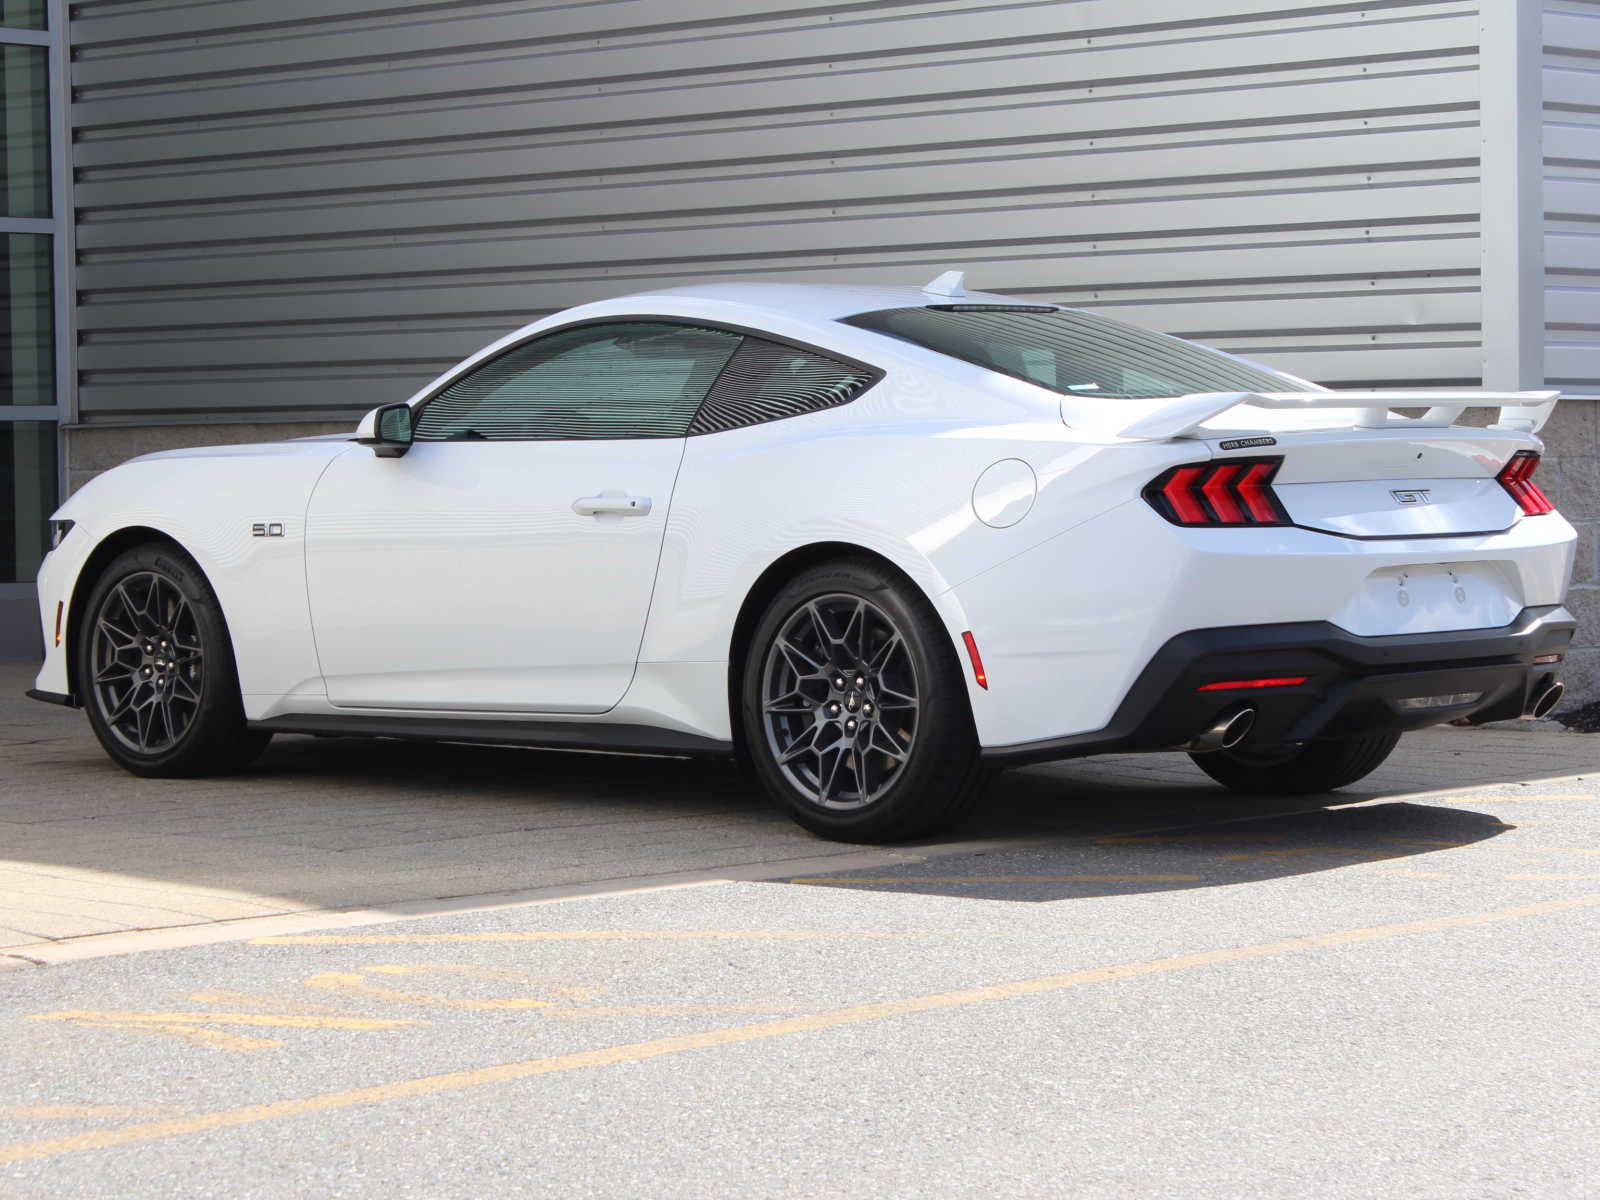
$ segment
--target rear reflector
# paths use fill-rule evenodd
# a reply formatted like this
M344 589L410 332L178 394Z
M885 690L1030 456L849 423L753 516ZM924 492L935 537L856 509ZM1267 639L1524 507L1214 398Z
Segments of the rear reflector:
M1554 511L1554 506L1542 490L1531 478L1540 463L1540 454L1530 450L1520 450L1514 454L1496 478L1527 515L1544 515Z
M1298 677L1270 677L1253 679L1220 681L1200 686L1197 691L1204 692L1297 686L1306 682L1309 677L1302 676Z
M1551 653L1535 656L1532 660L1533 665L1547 665L1559 663L1563 661L1563 655L1559 653Z
M1279 457L1250 459L1235 459L1177 466L1157 477L1143 491L1144 498L1168 521L1182 526L1270 526L1290 524L1288 516L1271 488L1271 481L1283 460Z
M987 679L979 651L972 632L964 632L962 636L971 661L975 680L980 687L987 690L988 686Z

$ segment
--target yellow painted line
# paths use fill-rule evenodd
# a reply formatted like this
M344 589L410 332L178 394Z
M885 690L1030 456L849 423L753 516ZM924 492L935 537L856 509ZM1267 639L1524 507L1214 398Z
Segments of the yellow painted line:
M120 1011L64 1010L55 1012L31 1014L29 1019L44 1020L114 1022L122 1024L210 1025L214 1024L259 1027L315 1028L349 1030L373 1030L386 1029L416 1023L410 1020L311 1015L198 1012L147 1013Z
M1600 874L1587 873L1520 873L1504 875L1506 880L1530 880L1573 881L1600 880Z
M211 989L188 995L187 1000L197 1003L232 1006L235 1010L246 1009L261 1012L276 1012L306 1015L340 1015L343 1010L326 1005L312 1003L299 999L218 989Z
M770 1015L792 1012L805 1006L796 1002L754 1002L720 1005L675 1005L557 1006L541 1010L538 1015L550 1019L573 1020L645 1015L658 1016L745 1015Z
M1384 837L1379 839L1384 844L1423 847L1456 848L1478 844L1478 841L1471 841L1428 839L1397 837Z
M968 876L797 877L787 880L792 884L846 886L859 885L878 886L892 884L980 884L1003 883L1129 883L1152 882L1196 882L1202 877L1194 874L1166 874L1162 875L1024 875Z
M0 1106L0 1120L30 1121L35 1120L76 1120L143 1119L175 1116L184 1112L184 1106L171 1104L83 1104L73 1105L58 1104L54 1105L24 1105Z
M509 1011L547 1008L554 1005L555 1001L539 998L516 998L470 999L415 992L406 992L378 987L369 983L358 973L330 972L309 976L303 982L306 987L348 995L425 1007L471 1011Z
M437 974L466 976L472 978L531 984L559 996L581 999L590 998L607 990L604 985L576 985L560 982L548 976L511 968L481 964L450 964L389 964L365 966L360 971L370 974L401 975Z
M1407 853L1395 850L1351 848L1298 847L1281 849L1265 849L1242 853L1217 856L1220 861L1237 861L1325 855L1357 858L1364 861L1387 861L1411 856Z
M78 1028L105 1028L178 1041L213 1049L240 1053L279 1048L284 1045L283 1041L252 1037L196 1025L117 1021L76 1020L71 1023Z
M507 931L461 934L303 935L268 936L250 939L250 945L375 945L509 942L643 940L693 941L698 940L853 940L934 936L920 931L752 930L586 930L582 931Z
M1325 933L907 998L902 1000L849 1006L819 1013L429 1076L301 1098L245 1106L69 1136L0 1146L0 1165L145 1142L280 1119L446 1093L556 1073L644 1061L670 1055L1041 994L1054 993L1081 986L1320 949L1367 943L1415 934L1440 932L1600 907L1600 893L1527 905Z
M1422 879L1442 879L1453 878L1449 873L1405 870L1401 869L1388 869L1381 872L1382 875L1392 877Z

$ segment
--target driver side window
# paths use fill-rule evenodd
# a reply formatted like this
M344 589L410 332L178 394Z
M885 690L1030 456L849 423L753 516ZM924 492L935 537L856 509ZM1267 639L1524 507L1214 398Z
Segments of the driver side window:
M742 339L740 334L664 322L620 321L557 331L511 349L449 385L421 409L415 434L416 441L617 439L685 436L702 401Z

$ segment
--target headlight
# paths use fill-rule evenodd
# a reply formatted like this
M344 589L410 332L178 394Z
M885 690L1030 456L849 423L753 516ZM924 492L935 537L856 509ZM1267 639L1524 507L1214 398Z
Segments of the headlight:
M50 533L50 546L51 550L57 549L76 523L71 520L64 520L52 519L48 521Z

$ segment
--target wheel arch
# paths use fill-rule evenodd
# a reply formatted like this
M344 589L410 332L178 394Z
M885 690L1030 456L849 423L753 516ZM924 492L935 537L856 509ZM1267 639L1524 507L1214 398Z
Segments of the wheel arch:
M78 693L80 639L78 632L92 592L110 564L122 553L136 546L153 543L168 545L191 561L214 595L217 591L196 556L170 534L152 527L137 525L120 528L106 535L88 554L74 581L67 609L64 642L68 687L81 706L87 699ZM226 613L222 616L226 627Z
M736 754L743 755L742 708L740 690L746 661L755 628L770 602L789 581L802 572L823 563L844 560L863 562L890 575L929 605L951 636L946 639L947 651L960 660L946 610L902 567L887 556L855 543L826 541L806 544L787 551L766 567L746 592L731 630L726 687L730 726ZM972 716L970 695L966 697L969 720Z

